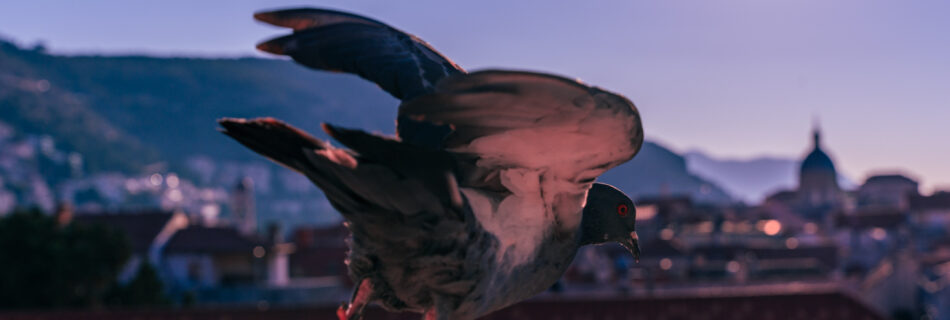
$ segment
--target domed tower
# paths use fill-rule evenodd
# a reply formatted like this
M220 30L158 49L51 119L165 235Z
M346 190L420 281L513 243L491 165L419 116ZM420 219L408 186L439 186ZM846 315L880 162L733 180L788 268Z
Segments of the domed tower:
M798 194L803 205L814 208L822 207L835 206L838 204L841 191L837 182L837 175L835 167L830 157L821 149L819 128L816 126L813 131L814 147L801 163Z

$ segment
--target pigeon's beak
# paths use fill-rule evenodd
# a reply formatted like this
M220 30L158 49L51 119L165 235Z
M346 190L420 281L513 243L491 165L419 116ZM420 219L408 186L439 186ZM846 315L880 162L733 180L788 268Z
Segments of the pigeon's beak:
M621 245L629 251L634 257L637 263L639 262L640 252L638 241L638 234L634 231L630 233L630 237L620 241Z

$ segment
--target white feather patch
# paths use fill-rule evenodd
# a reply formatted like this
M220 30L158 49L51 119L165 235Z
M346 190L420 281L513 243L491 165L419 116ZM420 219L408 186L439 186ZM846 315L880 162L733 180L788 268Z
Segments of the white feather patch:
M494 235L499 240L499 248L496 257L496 261L510 268L533 261L546 236L558 227L574 230L579 224L581 212L586 193L576 194L576 184L567 182L545 179L540 170L515 168L501 170L500 179L505 188L513 192L503 198L471 188L461 188L467 198L475 216L486 231ZM551 211L556 203L559 212Z

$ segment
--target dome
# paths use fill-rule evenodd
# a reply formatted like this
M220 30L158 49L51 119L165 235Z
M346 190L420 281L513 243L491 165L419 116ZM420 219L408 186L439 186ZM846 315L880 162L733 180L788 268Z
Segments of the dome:
M829 156L820 148L820 133L816 128L813 134L814 134L814 148L804 159L801 164L801 174L804 175L807 173L829 173L833 176L836 176L835 166Z
M829 156L818 147L817 147L809 153L803 161L801 167L801 173L810 172L828 172L834 174L836 171L833 163Z

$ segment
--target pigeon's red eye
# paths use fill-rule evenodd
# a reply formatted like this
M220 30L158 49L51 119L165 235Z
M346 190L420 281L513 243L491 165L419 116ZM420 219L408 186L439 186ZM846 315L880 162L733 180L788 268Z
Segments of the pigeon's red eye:
M619 204L617 207L617 213L621 216L626 216L629 210L628 206L625 204Z

